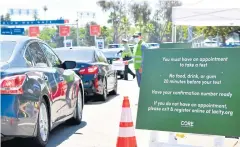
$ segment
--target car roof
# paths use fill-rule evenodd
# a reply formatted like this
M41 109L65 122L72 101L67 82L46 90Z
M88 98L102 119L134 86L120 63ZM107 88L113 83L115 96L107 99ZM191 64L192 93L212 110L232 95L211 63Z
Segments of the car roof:
M146 43L149 44L160 44L158 43Z
M98 48L92 47L84 47L80 46L82 47L67 47L55 48L55 50L95 50Z
M101 49L102 52L110 52L119 51L123 49L121 48L112 48L110 49Z
M25 36L15 35L0 35L0 41L14 41L18 43L26 41L31 39L35 39L40 40L38 38Z

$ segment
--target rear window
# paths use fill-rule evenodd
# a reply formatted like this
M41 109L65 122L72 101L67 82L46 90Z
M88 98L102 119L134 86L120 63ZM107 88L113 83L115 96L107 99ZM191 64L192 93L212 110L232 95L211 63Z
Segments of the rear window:
M5 62L9 60L13 52L16 45L16 42L14 41L0 41L0 62Z
M150 46L151 46L155 47L159 45L157 44L150 44Z
M113 58L120 57L120 52L118 55L117 53L119 52L115 51L102 51L102 52L105 56L107 58Z
M84 49L85 50L78 49L80 50L74 50L68 49L70 50L54 50L57 55L58 55L60 59L64 61L68 60L73 61L93 61L94 57L94 50L90 50Z
M120 45L115 44L112 44L108 45L108 48L120 48Z

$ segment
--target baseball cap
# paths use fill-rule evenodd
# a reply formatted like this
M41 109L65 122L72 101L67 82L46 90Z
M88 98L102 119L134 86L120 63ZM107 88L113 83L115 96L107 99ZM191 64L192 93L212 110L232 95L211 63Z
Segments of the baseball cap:
M141 36L141 33L139 32L137 33L136 33L131 37L136 38Z

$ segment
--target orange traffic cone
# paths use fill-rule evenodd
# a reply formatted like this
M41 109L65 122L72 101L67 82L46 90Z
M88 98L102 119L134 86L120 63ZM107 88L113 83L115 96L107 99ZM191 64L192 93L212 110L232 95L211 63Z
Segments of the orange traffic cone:
M122 108L121 118L120 122L119 135L117 140L117 144L116 147L137 147L137 144L134 130L132 118L131 113L130 103L128 98L129 97L125 96L123 101Z

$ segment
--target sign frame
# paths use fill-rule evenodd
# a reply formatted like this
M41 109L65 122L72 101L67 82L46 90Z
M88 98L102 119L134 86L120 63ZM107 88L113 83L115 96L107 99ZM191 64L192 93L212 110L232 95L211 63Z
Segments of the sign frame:
M33 37L38 37L40 34L40 30L39 26L30 26L28 30L28 36Z
M100 36L101 34L101 26L99 25L90 25L90 31L89 29L90 33L90 36Z
M187 48L172 48L166 49L147 50L144 53L144 62L140 93L137 116L136 129L177 132L226 136L239 136L240 132L237 126L240 122L240 110L237 108L240 103L240 92L237 87L240 87L240 80L236 80L240 71L240 67L238 66L239 60L238 56L240 53L240 48L201 48L195 49Z
M59 25L59 36L63 37L71 35L70 34L70 26L65 26L61 25L60 27Z

